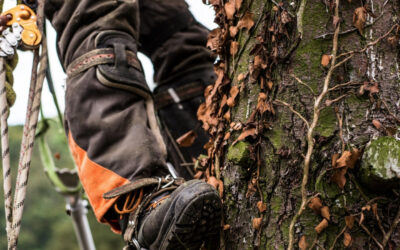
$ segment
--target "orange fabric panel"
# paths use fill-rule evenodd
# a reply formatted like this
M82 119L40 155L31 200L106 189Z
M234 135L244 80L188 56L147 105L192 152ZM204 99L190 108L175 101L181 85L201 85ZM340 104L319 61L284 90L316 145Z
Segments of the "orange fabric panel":
M117 187L121 186L130 182L128 179L122 177L89 159L86 151L77 145L73 138L70 132L68 136L69 140L69 145L73 157L77 166L80 180L86 192L97 219L98 221L110 224L114 232L121 232L117 222L106 221L103 217L108 210L114 203L116 199L107 200L102 197L103 194Z

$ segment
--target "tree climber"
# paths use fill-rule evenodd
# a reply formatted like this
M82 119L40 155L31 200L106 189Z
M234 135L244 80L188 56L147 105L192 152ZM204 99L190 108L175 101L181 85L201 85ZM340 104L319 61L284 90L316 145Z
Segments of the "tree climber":
M150 57L155 69L155 80L158 84L154 94L159 113L166 127L175 128L171 131L176 136L196 127L197 121L195 113L205 86L214 80L213 59L205 47L208 30L193 19L184 0L102 0L46 0L45 13L58 33L58 55L68 76L66 93L65 126L70 148L78 168L79 176L97 218L101 222L110 224L114 231L122 233L129 249L199 249L203 243L207 249L218 249L221 211L221 202L218 194L211 186L201 181L195 180L182 183L182 179L168 177L167 159L167 150L155 117L152 94L146 84L142 68L136 54L138 50ZM170 154L168 160L177 163ZM197 146L190 153L199 151Z

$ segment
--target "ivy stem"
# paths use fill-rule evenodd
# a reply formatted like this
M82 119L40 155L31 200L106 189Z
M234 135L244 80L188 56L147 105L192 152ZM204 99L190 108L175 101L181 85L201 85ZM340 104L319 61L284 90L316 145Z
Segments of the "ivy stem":
M323 88L321 93L316 99L314 103L313 112L313 116L312 121L308 129L307 134L307 142L308 146L304 161L303 173L303 177L301 185L301 195L302 199L301 204L299 209L293 218L290 224L289 229L289 244L288 249L293 250L294 244L294 228L296 223L298 219L306 208L307 202L307 185L308 181L311 158L313 153L314 147L314 141L313 137L314 131L318 123L319 119L320 111L321 111L320 107L324 98L329 91L329 84L331 80L332 75L336 67L336 63L338 46L338 38L340 30L340 22L337 22L337 25L335 29L333 40L333 44L331 58L331 65L327 74L324 80ZM335 9L335 18L339 19L339 0L335 0L336 4ZM300 7L299 12L304 10L305 0L303 0ZM299 31L302 37L303 28L301 23L301 28ZM298 16L298 22L303 20ZM299 28L299 22L298 25Z

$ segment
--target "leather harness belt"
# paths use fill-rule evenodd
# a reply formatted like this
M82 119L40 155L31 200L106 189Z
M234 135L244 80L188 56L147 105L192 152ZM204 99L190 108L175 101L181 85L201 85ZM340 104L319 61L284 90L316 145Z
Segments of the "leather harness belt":
M185 84L175 88L169 88L165 90L161 91L155 95L154 100L155 98L155 103L156 109L160 109L174 103L180 103L198 96L202 96L204 92L205 86L205 85L199 82L192 82L194 83Z
M99 48L101 49L96 49L89 52L81 56L76 59L68 66L67 70L67 74L70 78L75 76L94 66L104 64L114 64L116 59L115 54L113 48ZM142 71L142 69L136 54L128 50L126 52L126 60L128 65L135 68L140 71Z

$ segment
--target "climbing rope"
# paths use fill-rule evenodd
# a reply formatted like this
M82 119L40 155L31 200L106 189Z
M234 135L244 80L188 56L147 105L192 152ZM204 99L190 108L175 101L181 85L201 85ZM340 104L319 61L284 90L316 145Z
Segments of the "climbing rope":
M46 39L42 38L41 56L39 58L39 49L34 49L34 60L32 70L32 74L27 107L26 119L23 132L16 184L15 187L14 199L12 199L12 190L8 131L7 120L9 111L9 107L7 101L7 96L5 62L4 58L0 58L0 109L1 135L3 172L4 184L5 209L6 219L6 227L8 243L8 249L12 250L16 249L20 230L22 217L25 201L29 173L34 143L35 135L40 107L41 94L47 66L47 48ZM44 14L44 0L38 0L37 23L40 34L43 34ZM25 9L24 5L18 8ZM40 64L39 71L36 70Z
M0 99L1 115L0 119L1 125L1 138L2 158L3 176L3 180L5 212L6 220L6 229L8 241L9 241L11 232L12 214L12 191L11 174L9 146L9 140L7 120L9 113L9 109L7 101L6 93L7 93L5 82L5 67L4 58L0 58Z

